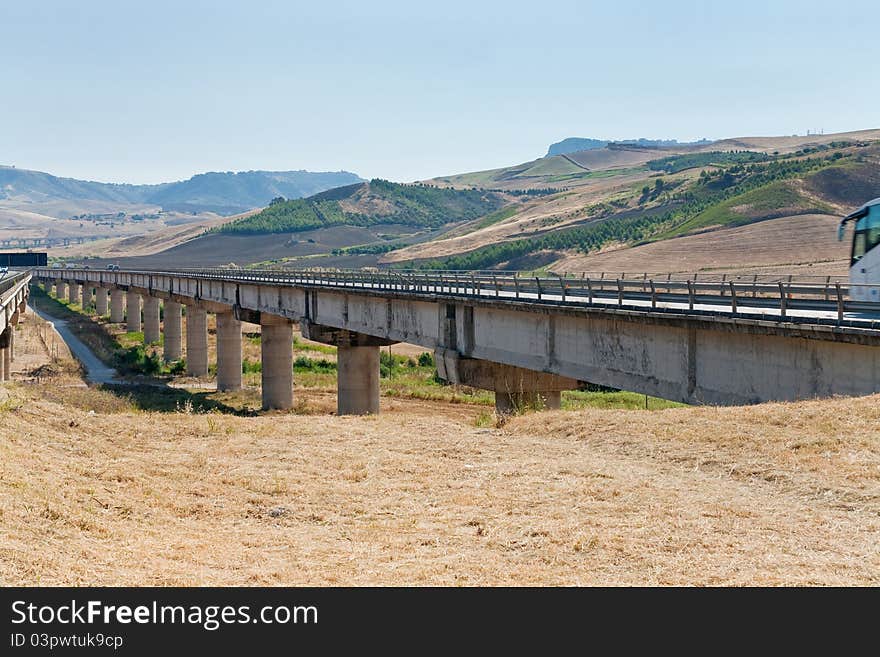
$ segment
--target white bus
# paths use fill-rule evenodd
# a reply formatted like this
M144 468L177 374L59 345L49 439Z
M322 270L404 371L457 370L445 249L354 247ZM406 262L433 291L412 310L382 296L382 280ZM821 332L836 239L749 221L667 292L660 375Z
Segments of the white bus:
M843 240L846 222L855 221L855 230L852 243L850 270L850 297L857 301L880 301L880 197L866 203L842 219L837 237Z

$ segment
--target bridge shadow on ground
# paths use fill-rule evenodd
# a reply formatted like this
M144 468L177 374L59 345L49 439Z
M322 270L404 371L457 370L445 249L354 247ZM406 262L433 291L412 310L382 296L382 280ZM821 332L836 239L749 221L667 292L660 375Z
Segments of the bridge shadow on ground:
M124 398L129 401L140 410L162 412L179 412L183 411L196 413L217 412L233 415L252 417L258 414L254 409L235 407L211 397L216 393L211 390L196 392L164 385L148 384L103 384L99 388Z

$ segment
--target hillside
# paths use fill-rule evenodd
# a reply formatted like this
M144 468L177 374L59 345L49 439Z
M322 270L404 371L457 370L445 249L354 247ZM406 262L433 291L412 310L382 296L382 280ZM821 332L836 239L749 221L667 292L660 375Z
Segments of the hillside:
M296 198L309 195L334 187L360 181L359 176L346 172L314 172L300 171L272 172L262 171L211 173L200 174L184 181L147 185L114 184L59 177L47 173L3 166L0 170L0 207L39 212L62 218L70 218L76 215L165 210L200 213L207 212L229 215L264 205L277 196Z
M600 149L612 144L652 148L669 147L675 147L707 144L711 143L708 139L695 142L679 142L674 139L669 140L640 138L636 139L614 140L605 140L589 138L570 137L552 144L548 149L547 156L560 155L596 149Z
M342 225L357 226L369 226L379 224L399 224L422 228L436 228L477 218L498 209L505 201L501 194L471 190L459 190L436 188L423 185L406 185L375 179L369 182L339 188L304 199L273 203L260 213L221 226L215 230L222 233L257 234L294 232Z
M150 246L131 253L145 257L127 259L117 250L112 258L130 266L170 266L180 262L272 266L379 266L466 269L483 268L572 270L598 267L609 270L726 270L820 265L820 270L839 272L843 259L833 231L826 229L843 213L880 193L880 129L832 135L734 138L711 143L652 147L618 143L544 158L501 169L442 177L410 186L378 180L340 187L302 199L276 203L247 217L226 222L199 221L210 233L194 237L196 230L166 232L169 241L151 240ZM730 235L748 245L748 259L731 248L713 250L714 239L726 241ZM771 235L783 239L789 251L768 240ZM769 234L759 224L773 221ZM669 248L647 247L669 241ZM681 248L694 248L692 259ZM669 259L678 252L681 264Z
M478 175L498 181L546 170L543 176L533 175L529 182L534 187L553 183L565 185L552 193L525 201L517 212L494 224L382 255L384 263L448 269L566 267L560 263L583 262L574 255L622 249L644 242L671 239L700 231L739 226L778 218L811 215L837 216L867 199L880 195L880 147L874 139L880 137L880 130L854 133L793 138L745 138L727 141L759 147L764 150L721 150L715 142L711 151L705 147L655 150L617 147L589 150ZM470 183L467 175L437 179L448 184ZM584 163L587 159L605 169L591 169ZM792 249L801 237L793 232ZM547 171L552 161L560 161L553 171ZM590 169L577 172L577 165Z

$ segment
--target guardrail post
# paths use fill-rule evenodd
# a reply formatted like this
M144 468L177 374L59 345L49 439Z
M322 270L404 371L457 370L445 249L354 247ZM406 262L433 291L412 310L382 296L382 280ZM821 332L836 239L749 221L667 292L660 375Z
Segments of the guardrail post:
M564 304L566 301L566 285L564 277L562 277L558 280L560 280L561 294L561 300Z
M737 300L734 281L730 281L728 284L729 286L731 297L731 304L732 314L736 315L737 311Z
M520 297L520 291L518 278L518 274L515 272L513 277L515 288L515 298L519 299Z
M830 276L826 276L826 279L824 293L824 297L825 301L829 301L829 296Z
M472 295L476 296L477 294L477 285L475 276L472 272L471 277L472 291Z
M843 319L844 311L844 304L840 282L836 282L835 287L836 287L837 305L838 323L842 323Z
M492 277L495 290L495 296L498 297L500 296L500 290L496 275L492 273Z
M542 300L542 288L541 286L539 277L535 277L537 288L537 296L538 300Z
M778 284L780 295L780 305L781 317L785 319L787 312L787 306L785 290L785 286L781 281Z
M591 306L593 303L593 291L591 279L587 276L586 280L588 291L588 302Z
M653 279L649 281L651 293L651 301L652 309L656 309L657 300L656 297L656 292L655 285Z
M618 305L621 306L623 305L623 284L621 279L617 279L618 297Z
M689 310L693 310L694 306L695 297L694 288L694 282L688 279L687 284L688 290L688 294Z

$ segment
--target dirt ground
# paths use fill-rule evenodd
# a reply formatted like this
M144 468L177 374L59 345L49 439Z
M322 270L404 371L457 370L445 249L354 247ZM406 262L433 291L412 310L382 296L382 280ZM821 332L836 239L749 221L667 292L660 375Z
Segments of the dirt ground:
M141 411L126 394L26 380L19 373L0 409L0 584L204 585L385 584L411 585L730 584L880 584L880 396L730 408L699 407L651 411L588 410L524 415L498 427L477 427L477 407L383 398L383 415L365 418L277 413L246 417L210 413ZM324 392L303 392L318 401Z

